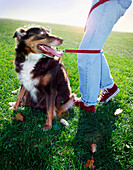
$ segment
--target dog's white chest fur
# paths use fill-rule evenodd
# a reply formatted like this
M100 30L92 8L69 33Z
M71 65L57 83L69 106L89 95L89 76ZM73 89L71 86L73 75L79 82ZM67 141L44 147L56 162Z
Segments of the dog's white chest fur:
M39 81L37 78L33 78L35 79L31 78L33 77L32 70L33 70L35 65L39 60L41 57L42 59L42 54L36 54L30 53L26 58L28 59L23 63L22 64L22 69L20 73L18 74L18 78L19 78L22 84L23 84L27 91L29 91L35 102L36 100L37 102L37 96L36 98L37 90L35 86L38 85Z

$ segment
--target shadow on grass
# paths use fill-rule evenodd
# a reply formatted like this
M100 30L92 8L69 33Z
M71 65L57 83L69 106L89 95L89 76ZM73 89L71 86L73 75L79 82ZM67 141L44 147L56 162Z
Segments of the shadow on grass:
M1 135L0 146L0 169L2 170L9 169L7 170L18 169L26 169L31 170L35 169L42 170L58 169L61 170L60 165L64 163L65 164L61 154L62 150L63 147L64 150L65 143L67 146L68 141L66 141L65 132L65 127L61 125L59 121L53 121L53 128L50 130L43 132L42 129L44 124L46 120L46 115L41 111L32 109L25 107L17 111L17 113L20 112L24 117L24 122L15 122L17 121L6 122L5 119L3 124L4 124ZM69 120L70 119L75 116L70 114L73 114L73 110L72 109L69 115L69 113L64 116L67 116ZM16 114L16 111L14 111L13 115ZM64 166L66 165L62 165L62 167Z
M24 117L24 122L18 122L18 123L15 121L5 124L5 126L3 129L2 135L3 140L1 148L1 168L4 169L30 169L30 167L39 168L36 166L43 166L44 160L46 158L42 159L42 155L39 154L39 148L41 151L41 145L44 135L41 130L41 126L45 121L46 119L44 114L40 111L34 111L28 108L24 108L23 110L19 110ZM47 142L46 146L48 150L51 144L47 137L46 142ZM43 156L45 157L45 152ZM16 113L14 110L14 114ZM48 154L47 157L49 156Z
M87 113L83 111L80 111L79 115L74 115L77 108L71 109L69 113L64 116L71 121L70 127L63 127L59 121L53 121L53 127L50 131L42 132L42 128L46 120L46 115L41 111L37 110L33 110L29 108L22 108L16 113L21 112L25 119L24 122L3 122L3 130L1 135L0 150L1 153L0 158L0 166L2 170L9 169L29 169L47 170L51 169L60 170L68 169L73 170L80 170L85 169L86 161L94 157L96 169L116 170L121 168L115 161L112 155L113 153L111 145L112 136L112 132L115 128L115 121L116 119L113 114L118 107L117 103L109 102L108 104L97 107L96 113ZM89 146L93 143L97 144L97 150L93 155Z
M115 159L113 158L112 153L113 153L111 139L112 141L112 132L115 128L115 122L116 118L114 117L114 113L115 111L118 107L117 103L109 102L108 104L104 104L97 107L96 113L87 113L83 111L80 112L80 113L77 132L73 142L74 149L75 155L79 158L75 160L77 161L78 159L78 162L75 162L75 165L79 165L79 162L83 162L83 166L81 168L77 167L77 169L85 169L86 167L87 160L90 160L92 156L93 158L94 156L94 161L95 169L100 169L115 170L120 169L120 165L116 163ZM97 146L97 151L94 153L92 153L90 145L92 144L96 144Z

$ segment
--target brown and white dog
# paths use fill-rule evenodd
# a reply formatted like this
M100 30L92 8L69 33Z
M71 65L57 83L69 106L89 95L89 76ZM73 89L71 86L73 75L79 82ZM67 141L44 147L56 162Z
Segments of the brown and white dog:
M16 102L13 109L17 110L20 104L28 106L32 108L42 109L46 108L47 116L46 124L44 125L43 130L50 129L52 126L52 121L56 112L57 114L63 124L68 125L67 121L61 117L61 114L71 108L74 102L75 94L70 92L71 90L68 75L66 71L64 66L60 60L62 54L54 50L52 47L55 47L61 45L63 41L62 39L49 33L47 29L41 26L32 26L26 29L20 28L15 31L14 38L16 37L17 41L16 47L15 49L16 53L15 58L15 70L18 74L18 77L22 83L20 91ZM24 102L21 101L24 100Z

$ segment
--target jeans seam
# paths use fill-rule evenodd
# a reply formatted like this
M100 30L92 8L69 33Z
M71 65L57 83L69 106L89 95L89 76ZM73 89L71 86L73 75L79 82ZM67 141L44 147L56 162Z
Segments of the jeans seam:
M88 66L87 68L88 63L88 59L87 57L86 66L86 80L85 84L86 83L85 87L86 91L88 91L88 87L87 89L88 86L87 83L88 85L87 81L88 83ZM85 98L87 98L87 93L85 93Z

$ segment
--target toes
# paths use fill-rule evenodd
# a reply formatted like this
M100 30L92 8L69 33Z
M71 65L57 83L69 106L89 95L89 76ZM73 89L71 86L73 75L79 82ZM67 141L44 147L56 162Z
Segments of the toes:
M10 102L8 103L10 106L14 106L16 102Z
M53 127L45 125L42 130L42 131L46 131L51 129Z

